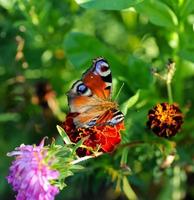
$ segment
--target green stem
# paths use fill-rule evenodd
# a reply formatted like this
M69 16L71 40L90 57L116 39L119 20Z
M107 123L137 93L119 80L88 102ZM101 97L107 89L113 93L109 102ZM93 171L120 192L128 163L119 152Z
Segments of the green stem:
M171 105L173 102L172 91L171 87L171 83L170 82L168 83L167 81L167 89L169 102Z

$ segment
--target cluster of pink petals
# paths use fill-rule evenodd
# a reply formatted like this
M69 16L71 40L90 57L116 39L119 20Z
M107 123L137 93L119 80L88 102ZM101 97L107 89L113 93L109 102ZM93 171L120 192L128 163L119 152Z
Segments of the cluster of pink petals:
M14 149L16 150L8 154L8 156L15 156L15 160L10 168L10 172L8 178L7 176L8 183L12 184L14 190L17 191L16 200L53 200L55 196L59 193L59 189L55 186L50 184L50 181L59 178L59 172L51 169L50 166L53 162L51 160L45 163L45 158L47 155L47 151L43 148L44 144L44 139L39 146L23 145Z

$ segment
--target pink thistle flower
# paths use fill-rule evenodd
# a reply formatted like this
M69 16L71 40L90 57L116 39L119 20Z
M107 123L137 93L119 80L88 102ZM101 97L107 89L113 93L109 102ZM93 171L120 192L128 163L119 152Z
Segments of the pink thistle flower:
M8 182L13 186L14 191L17 191L16 200L53 200L55 196L59 193L59 189L55 186L51 185L50 181L56 180L59 176L59 171L51 169L54 162L54 160L48 159L48 152L44 146L44 138L39 146L25 145L23 144L19 147L18 147L13 151L7 154L9 156L15 156L15 161L12 162L12 166L10 168L10 172L7 178Z

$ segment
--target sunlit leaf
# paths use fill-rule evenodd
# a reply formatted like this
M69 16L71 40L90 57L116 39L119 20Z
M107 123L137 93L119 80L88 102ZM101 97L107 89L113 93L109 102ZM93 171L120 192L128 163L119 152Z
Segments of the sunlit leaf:
M122 153L120 164L121 167L127 164L128 153L129 153L128 149L126 148L125 148Z
M121 107L121 109L124 115L126 115L128 110L138 101L139 97L139 95L140 91L138 90L135 95L131 97L124 103L123 104Z
M128 8L137 4L143 1L144 0L76 0L77 3L82 7L87 9L91 9L106 10L121 10L127 8Z
M57 129L60 135L65 143L66 144L72 144L72 143L68 136L65 132L63 128L58 125L57 124Z
M71 168L71 170L83 170L85 168L83 166L76 164L77 165L72 165Z
M135 193L131 187L126 176L124 176L122 182L123 180L123 190L125 194L129 200L137 200L138 199Z
M136 9L139 13L147 15L151 22L156 25L161 26L167 27L172 29L174 28L178 25L178 21L177 17L173 11L164 3L160 1L152 0L147 0L135 6Z
M13 8L15 1L16 0L0 0L0 5L8 10Z
M194 10L194 1L192 0L185 0L187 1L183 1L183 5L182 5L180 10L181 16L185 17L189 14Z

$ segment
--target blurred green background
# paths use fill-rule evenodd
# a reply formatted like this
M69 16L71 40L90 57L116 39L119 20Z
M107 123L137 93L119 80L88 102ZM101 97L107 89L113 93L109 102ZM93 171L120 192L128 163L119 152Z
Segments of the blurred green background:
M0 0L0 112L0 153L1 157L0 168L0 198L6 200L14 199L14 193L5 178L8 174L8 168L11 163L11 159L6 157L6 153L23 143L28 144L38 144L42 138L46 136L58 138L56 124L60 124L65 118L68 108L66 94L74 81L80 78L82 73L91 65L91 60L101 55L109 61L113 75L113 98L117 94L122 84L125 83L117 100L126 114L125 119L126 130L122 134L122 143L127 145L119 147L113 154L102 156L84 163L85 170L67 179L68 186L55 199L105 199L109 200L120 199L151 199L164 200L194 199L194 122L194 25L194 1L190 0L117 0L76 0L49 0L27 0ZM147 113L156 103L168 101L165 83L152 76L151 69L153 68L161 73L165 71L166 62L171 57L176 63L176 71L172 86L174 101L178 103L185 117L182 129L177 135L169 140L157 137L146 128ZM171 153L175 154L174 161L171 166L161 167ZM130 102L126 102L131 96L135 96Z

